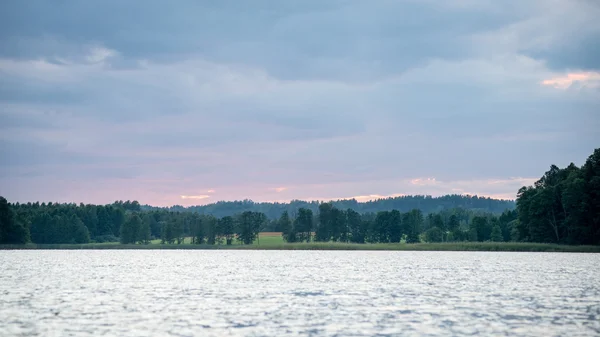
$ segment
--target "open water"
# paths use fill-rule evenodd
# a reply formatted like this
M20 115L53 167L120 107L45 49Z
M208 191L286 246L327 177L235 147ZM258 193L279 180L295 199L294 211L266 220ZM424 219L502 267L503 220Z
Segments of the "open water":
M346 336L600 336L600 254L463 252L255 251L194 250L168 251L160 250L38 251L0 251L0 336Z

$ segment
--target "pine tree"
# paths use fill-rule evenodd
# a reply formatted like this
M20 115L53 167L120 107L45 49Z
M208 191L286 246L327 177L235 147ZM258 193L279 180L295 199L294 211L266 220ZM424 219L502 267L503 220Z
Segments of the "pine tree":
M137 241L141 244L149 244L151 240L151 231L150 227L149 222L143 220L138 234Z

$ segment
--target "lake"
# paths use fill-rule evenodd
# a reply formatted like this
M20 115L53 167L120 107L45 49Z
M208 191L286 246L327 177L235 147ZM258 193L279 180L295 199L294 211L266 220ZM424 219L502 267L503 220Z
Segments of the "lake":
M552 253L332 251L190 251L157 250L57 251L0 251L0 336L297 336L464 336L476 334L483 336L600 336L600 254Z

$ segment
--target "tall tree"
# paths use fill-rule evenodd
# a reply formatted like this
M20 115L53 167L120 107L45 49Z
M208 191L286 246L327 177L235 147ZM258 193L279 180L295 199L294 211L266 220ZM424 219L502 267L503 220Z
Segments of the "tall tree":
M120 234L120 228L126 220L126 215L124 209L120 207L116 207L108 206L109 212L111 213L112 227L113 234L116 236Z
M389 242L389 235L390 215L390 211L381 211L376 213L377 214L373 223L372 232L372 241L374 242L385 243Z
M148 221L143 221L142 220L140 229L138 233L137 241L141 244L145 244L146 245L150 243L151 241L151 230L150 225Z
M161 233L161 243L165 243L172 244L175 242L175 237L173 227L173 222L171 221L161 221L160 223L162 228Z
M131 214L127 219L121 226L120 241L123 244L135 244L138 240L140 230L142 225L142 221L140 217L136 214Z
M98 219L96 206L92 205L86 205L81 208L82 213L81 218L85 225L87 227L91 237L94 237L98 235L98 224L99 220Z
M203 244L204 242L204 238L205 234L204 225L202 221L202 218L196 215L192 218L191 231L192 239L192 243L197 244Z
M295 232L292 236L293 229L292 222L287 211L283 211L278 221L278 226L281 230L283 239L288 242L295 242ZM291 241L289 240L292 239Z
M422 212L418 209L414 209L404 215L403 223L406 230L406 243L416 243L420 242L419 235L421 231L422 223L423 225L424 220Z
M501 230L499 225L497 224L495 225L493 225L491 232L491 241L496 242L502 242L503 240L503 238Z
M583 174L584 186L584 216L582 216L581 223L584 224L581 230L586 237L582 241L586 244L600 244L600 148L597 148L588 158L582 168Z
M97 213L98 223L97 228L97 235L113 235L113 221L110 213L111 213L107 206L97 206Z
M303 208L298 209L298 215L295 221L295 228L298 235L298 241L302 242L304 241L309 242L311 241L313 226L313 212L309 209Z
M389 242L394 243L399 243L401 240L403 235L402 228L402 214L397 210L393 210L389 212L387 230L388 228L388 234Z
M233 240L235 232L235 222L232 216L226 216L218 220L220 234L224 237L227 245L232 245Z
M247 211L242 213L238 216L236 235L237 233L237 239L244 244L251 244L255 241L258 236L260 229L266 218L264 214L256 212Z
M319 205L318 221L315 230L315 241L319 241L324 242L331 240L333 234L334 218L334 208L332 203L323 203Z
M81 220L76 214L71 214L70 220L72 240L74 243L81 244L90 243L90 236L88 228L84 224Z
M202 218L202 222L204 225L204 234L206 237L206 244L210 245L214 245L216 242L217 228L217 220L214 216L208 215L209 216L205 216Z
M175 240L178 245L183 243L184 239L184 217L179 215L174 218L172 223L173 233Z
M29 242L29 230L22 223L18 222L13 211L5 198L0 196L0 243L7 244L23 244Z
M447 229L444 222L442 217L441 214L437 213L433 215L432 221L432 225L433 227L437 227L443 231L446 231Z
M516 210L507 210L501 214L498 218L498 220L502 235L504 241L506 242L511 241L511 233L514 223L518 216Z
M345 212L334 207L331 213L331 239L335 242L347 242L348 231L346 221L346 216Z
M363 221L359 213L351 209L347 209L346 212L347 220L350 233L350 242L357 243L365 243L367 232L367 227L365 226L366 222Z
M477 237L476 241L482 242L490 240L491 232L491 227L489 223L487 218L483 216L475 216L472 220L471 227L476 233L476 237Z

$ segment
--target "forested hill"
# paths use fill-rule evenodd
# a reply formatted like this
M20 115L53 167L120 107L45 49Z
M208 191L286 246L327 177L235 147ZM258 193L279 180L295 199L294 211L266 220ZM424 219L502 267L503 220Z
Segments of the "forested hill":
M463 195L447 195L438 197L415 195L417 196L402 196L365 202L359 202L354 199L337 200L332 202L333 206L339 209L350 209L362 213L396 210L403 212L407 212L413 209L418 209L427 214L449 209L459 208L497 214L501 213L506 210L513 210L516 206L513 200L501 200L483 197ZM143 210L155 210L166 209L179 212L194 212L213 215L219 217L229 216L246 211L263 212L269 219L276 219L285 211L293 215L301 208L305 208L317 213L320 201L308 201L294 200L289 203L255 202L248 200L241 201L222 201L206 205L184 207L179 205L163 208L146 205L141 206Z

